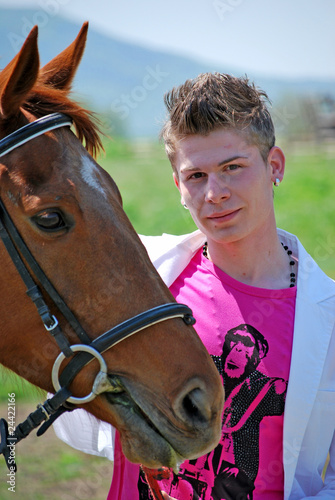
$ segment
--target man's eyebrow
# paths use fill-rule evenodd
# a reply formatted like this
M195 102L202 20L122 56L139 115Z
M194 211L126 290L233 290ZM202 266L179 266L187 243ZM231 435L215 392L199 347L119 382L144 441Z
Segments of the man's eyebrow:
M189 166L181 167L180 170L181 172L194 171L199 171L203 170L199 167L191 165L187 165Z
M241 159L242 158L246 159L248 157L246 156L240 155L236 155L219 162L218 165L220 166L224 164L229 163L237 159Z
M238 159L247 159L248 157L249 156L239 155L235 155L231 157L223 160L216 165L220 166L226 164ZM192 164L186 166L182 166L180 170L181 172L194 171L201 171L204 169L200 166L196 166Z

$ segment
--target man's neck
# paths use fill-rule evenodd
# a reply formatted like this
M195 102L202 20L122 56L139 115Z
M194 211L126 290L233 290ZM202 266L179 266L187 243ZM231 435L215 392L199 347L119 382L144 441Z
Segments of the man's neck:
M263 288L272 289L280 289L289 287L290 279L290 260L287 254L283 248L275 230L262 235L257 235L257 239L252 235L247 238L233 242L227 243L208 239L208 258L218 267L231 277L247 285Z

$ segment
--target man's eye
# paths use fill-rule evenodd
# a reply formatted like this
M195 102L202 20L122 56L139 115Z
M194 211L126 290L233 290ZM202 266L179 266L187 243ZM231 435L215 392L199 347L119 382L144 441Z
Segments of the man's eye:
M237 164L231 164L227 166L226 169L230 171L237 170L240 166Z
M197 172L193 174L192 173L191 178L196 179L203 177L204 174L201 172Z

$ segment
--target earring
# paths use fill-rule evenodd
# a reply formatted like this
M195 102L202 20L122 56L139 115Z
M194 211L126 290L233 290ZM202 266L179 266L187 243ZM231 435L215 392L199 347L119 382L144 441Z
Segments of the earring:
M278 187L280 183L280 179L278 178L276 178L274 184L274 186Z
M187 211L188 209L188 208L185 202L183 205L183 206Z

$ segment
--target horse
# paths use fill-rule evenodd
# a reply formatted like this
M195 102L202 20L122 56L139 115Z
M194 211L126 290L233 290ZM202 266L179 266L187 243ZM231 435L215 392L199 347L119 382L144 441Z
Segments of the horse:
M0 302L0 363L43 390L62 395L62 399L85 409L96 417L113 425L120 433L123 451L130 461L152 468L163 466L175 467L177 462L202 455L215 447L220 438L223 391L219 375L208 353L194 330L185 306L177 304L151 263L144 247L122 208L122 198L114 181L94 159L103 148L98 124L93 114L70 97L71 85L85 48L88 23L84 23L76 39L50 62L40 68L37 25L32 29L19 52L0 74L0 213L3 217L1 230L9 229L0 243L1 265ZM16 253L11 258L8 246ZM52 410L42 406L41 411Z

